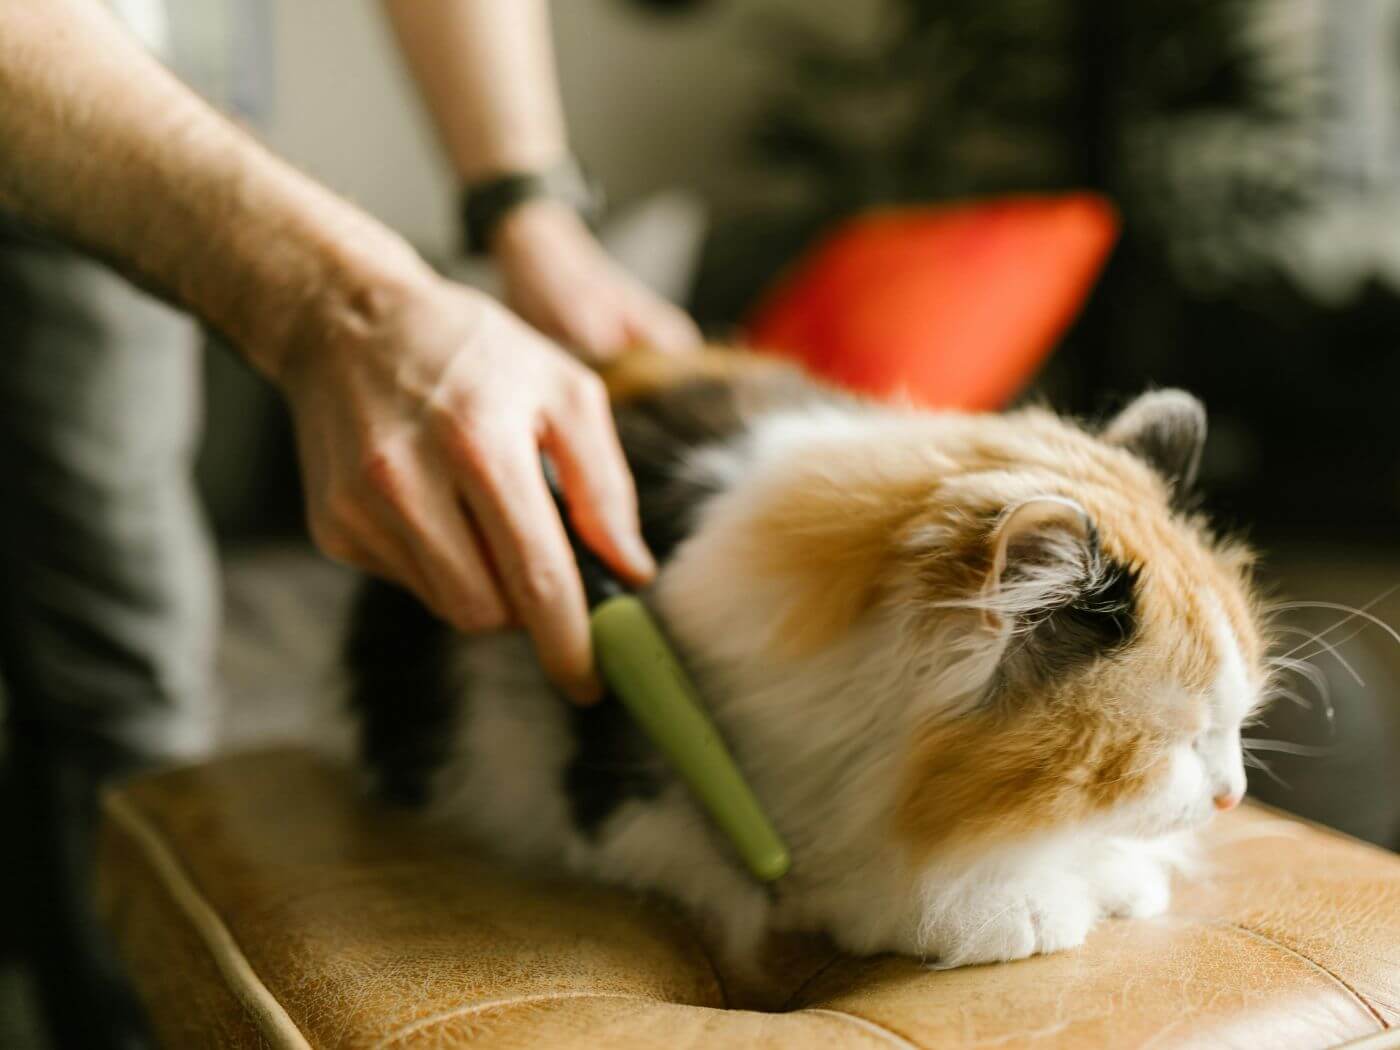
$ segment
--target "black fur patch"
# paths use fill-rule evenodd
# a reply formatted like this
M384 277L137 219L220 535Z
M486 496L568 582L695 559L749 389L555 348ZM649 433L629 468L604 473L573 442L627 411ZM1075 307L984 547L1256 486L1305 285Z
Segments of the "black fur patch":
M571 724L575 742L575 752L564 774L564 787L569 798L573 823L584 834L592 836L620 805L632 798L649 799L656 797L665 785L667 777L658 753L615 696L609 694L596 706L572 709Z
M1136 605L1136 591L1140 575L1137 569L1107 559L1098 580L1069 605L1051 616L1049 622L1063 638L1068 635L1073 643L1069 646L1084 653L1109 654L1129 644L1139 629Z
M1025 685L1059 680L1102 657L1110 656L1132 642L1140 627L1137 611L1137 590L1140 577L1139 568L1117 562L1102 553L1097 531L1091 527L1088 539L1088 570L1083 587L1066 603L1039 611L1022 629L1022 633L1012 641L1002 676L1003 680L1018 679Z
M738 431L742 425L727 389L719 381L696 381L676 390L636 399L618 410L615 417L620 437L636 483L644 538L659 562L664 562L691 530L696 507L717 491L710 482L683 476L680 468L686 454L694 448L725 439Z
M644 537L658 560L664 562L694 527L695 511L719 487L713 482L688 476L680 469L686 455L694 450L734 439L744 432L746 410L810 404L839 397L813 385L800 375L784 371L749 377L741 383L716 379L695 379L628 401L615 412L619 435L636 482Z
M376 795L395 804L419 808L429 802L433 778L449 758L449 747L469 700L449 672L452 646L461 643L450 630L409 593L377 579L365 580L355 599L342 656L351 681L350 704L359 717L360 757L371 772ZM576 747L562 778L575 824L583 833L592 835L619 805L631 798L654 798L666 782L659 756L616 698L609 696L591 708L575 708L560 696L560 712L566 712Z
M454 695L449 669L453 631L404 590L378 579L366 579L355 597L343 650L343 661L350 678L350 705L359 717L360 754L373 775L377 793L389 801L406 805L422 805L427 801L433 776L447 759L450 740L457 723L460 698Z

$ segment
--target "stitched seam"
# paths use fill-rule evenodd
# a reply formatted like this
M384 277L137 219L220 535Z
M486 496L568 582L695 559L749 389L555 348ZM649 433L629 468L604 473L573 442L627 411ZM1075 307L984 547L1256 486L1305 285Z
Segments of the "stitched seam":
M270 1045L295 1050L311 1050L311 1045L280 1002L260 979L230 931L202 893L159 831L122 796L108 793L103 800L104 811L127 833L142 854L151 873L203 943L216 967Z
M587 998L625 999L648 1003L658 1003L663 1001L646 996L607 992L583 991L558 991L487 1000L449 1009L417 1020L392 1032L372 1045L371 1050L383 1050L402 1039L439 1024L459 1018L499 1009L535 1003Z
M1368 999L1341 977L1320 963L1289 945L1283 943L1261 932L1237 922L1225 921L1211 924L1234 929L1272 945L1304 961L1328 977L1355 999L1378 1023L1381 1031L1387 1031L1391 1027L1384 1019Z
M891 1028L860 1015L844 1011L816 1008L797 1011L799 1013L812 1014L836 1018L865 1030L869 1033L904 1050L920 1050L919 1046L904 1035Z

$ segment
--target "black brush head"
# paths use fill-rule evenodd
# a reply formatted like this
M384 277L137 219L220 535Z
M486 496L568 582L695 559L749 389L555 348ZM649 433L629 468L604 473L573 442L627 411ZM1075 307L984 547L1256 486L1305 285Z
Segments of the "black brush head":
M543 458L544 473L577 563L589 609L594 608L611 598L627 593L628 589L580 537L572 523L568 506L562 491L555 468L548 458Z

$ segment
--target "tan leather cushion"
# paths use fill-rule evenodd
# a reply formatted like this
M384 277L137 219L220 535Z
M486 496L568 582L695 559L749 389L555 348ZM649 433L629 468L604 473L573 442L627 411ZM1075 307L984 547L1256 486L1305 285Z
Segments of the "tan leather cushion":
M692 929L666 906L610 890L506 875L396 814L357 801L346 774L304 752L287 750L244 755L135 782L109 795L103 843L102 905L164 1043L172 1047L730 1047L1014 1048L1019 1047L1331 1047L1400 1026L1400 858L1263 809L1249 807L1216 822L1211 879L1179 889L1169 918L1104 923L1081 950L1009 964L938 973L904 958L847 959L814 940L782 945L778 1014L736 1009Z

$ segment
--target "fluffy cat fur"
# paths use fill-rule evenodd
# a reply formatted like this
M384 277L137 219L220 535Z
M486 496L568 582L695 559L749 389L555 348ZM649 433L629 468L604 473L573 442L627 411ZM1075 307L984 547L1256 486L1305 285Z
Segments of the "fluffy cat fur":
M688 665L711 712L793 855L792 872L771 890L755 884L614 700L581 711L553 693L520 636L456 638L403 593L374 582L363 591L346 649L365 760L384 795L419 806L508 859L664 893L723 926L729 949L742 957L768 929L821 930L851 952L897 951L953 967L1075 947L1102 916L1153 916L1168 907L1170 872L1195 828L1244 794L1239 728L1262 694L1262 645L1245 552L1213 540L1200 520L1176 508L1194 473L1206 427L1200 403L1178 391L1147 393L1097 434L1036 409L973 417L872 404L830 391L781 364L717 351L686 360L636 354L608 375L621 439L638 482L645 535L663 566L647 597Z

